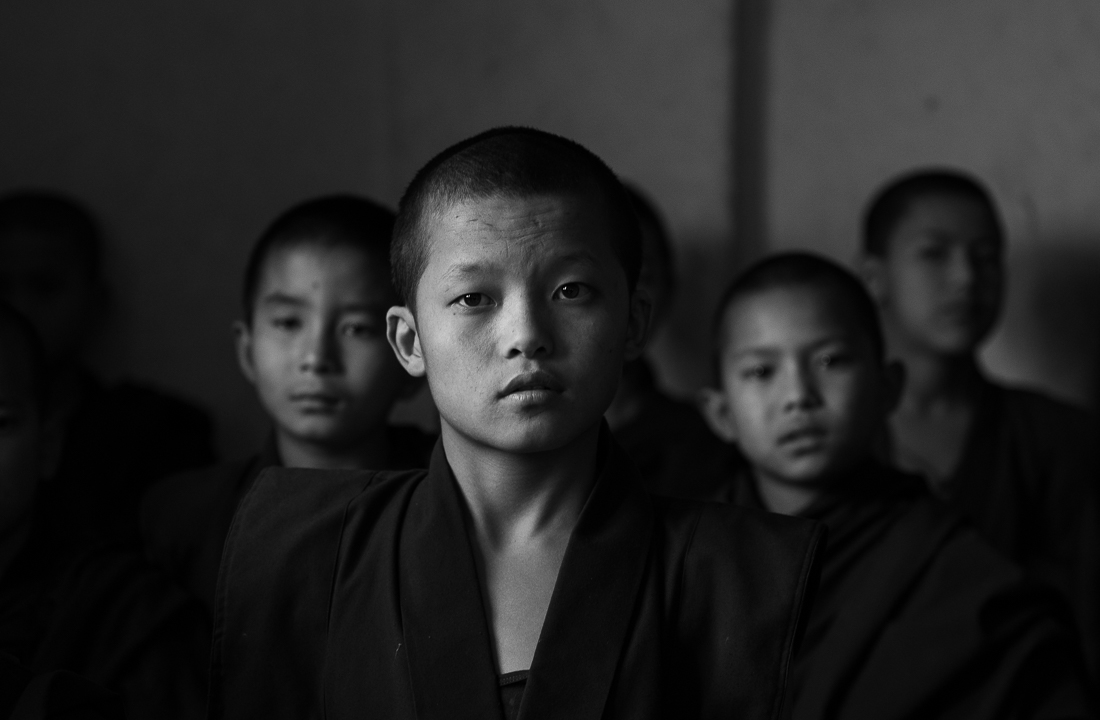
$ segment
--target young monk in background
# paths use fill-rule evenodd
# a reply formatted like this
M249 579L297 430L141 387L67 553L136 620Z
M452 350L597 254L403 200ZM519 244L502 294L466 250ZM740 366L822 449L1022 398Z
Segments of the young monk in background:
M426 378L440 414L441 435L427 471L396 473L270 469L259 477L238 511L221 561L212 662L211 718L303 718L407 718L780 718L786 713L786 668L795 646L820 535L814 523L722 505L651 499L603 420L625 362L640 355L648 323L648 302L635 291L641 252L637 221L617 177L594 155L574 142L536 130L504 127L444 150L416 175L402 199L393 241L395 283L403 304L388 311L388 338L408 373Z
M743 273L728 290L716 316L719 386L705 393L708 416L715 431L740 448L749 465L730 477L736 503L819 520L829 528L829 543L803 646L793 665L795 720L938 718L1091 718L1081 656L1068 609L1054 592L1025 581L1023 573L991 549L970 527L930 496L921 480L877 462L873 450L901 390L901 366L887 362L875 307L857 277L831 262L813 255L792 252L766 259Z
M274 466L338 469L395 469L425 467L435 439L414 428L387 426L387 418L395 402L421 387L403 371L386 339L386 311L398 300L390 282L389 243L394 221L393 212L368 200L343 194L314 199L293 207L275 220L254 245L244 276L244 319L236 325L238 357L243 374L254 386L274 429L260 452L249 457L171 478L153 488L142 504L142 524L146 547L156 563L169 569L192 595L201 600L213 618L213 599L222 547L237 505L262 470Z
M164 578L145 567L139 555L104 547L89 547L77 551L61 542L40 492L42 481L56 462L56 448L45 413L46 378L43 354L29 324L6 305L0 303L0 680L0 706L20 717L38 717L34 709L43 711L42 717L85 717L44 712L49 708L98 708L111 717L109 698L59 670L75 673L121 696L121 704L130 718L200 718L204 710L206 649L209 627L198 610Z
M700 499L706 496L705 488L697 486L698 481L714 476L726 459L726 448L710 431L694 404L670 398L658 387L652 366L643 356L625 364L618 390L606 417L617 441L636 464L647 489L659 495ZM638 292L646 294L652 303L650 337L662 327L675 292L675 266L672 247L665 224L655 206L639 190L627 185L627 190L638 218L642 241L642 262L638 282Z
M61 456L44 491L51 497L47 504L56 519L57 531L76 542L99 539L138 540L138 500L147 487L161 476L212 462L211 424L205 413L172 397L133 383L105 385L85 367L83 353L107 311L108 293L101 272L103 240L91 213L74 201L56 193L24 191L0 196L0 294L30 321L44 344L50 414L60 427Z
M987 378L976 355L993 328L1002 307L1004 280L1004 232L993 198L977 179L955 171L916 171L892 182L877 195L865 215L862 268L884 323L890 356L905 363L907 387L890 422L892 456L897 465L924 475L934 493L962 511L998 550L1061 590L1073 601L1095 677L1100 646L1100 456L1096 455L1094 424L1086 412L1033 391L1007 387Z

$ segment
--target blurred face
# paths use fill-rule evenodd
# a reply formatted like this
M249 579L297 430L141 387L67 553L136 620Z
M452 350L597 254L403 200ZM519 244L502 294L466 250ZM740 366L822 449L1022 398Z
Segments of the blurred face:
M908 346L945 355L971 354L992 330L1001 308L1004 280L1001 242L993 219L984 205L972 199L943 195L915 199L889 239L884 258L869 260L872 292L880 304L891 339Z
M0 294L34 326L43 344L49 362L52 366L63 365L75 360L89 333L91 324L99 305L98 287L72 246L71 240L53 234L13 228L0 235Z
M569 196L537 196L526 198L494 197L457 204L436 218L429 236L429 258L417 289L415 318L408 308L394 308L390 314L390 338L411 375L425 374L440 414L443 437L520 454L560 449L586 432L595 431L615 393L624 360L638 356L644 337L649 305L630 299L624 270L612 250L607 219L599 204Z
M32 508L35 486L43 471L43 454L42 421L31 390L32 380L30 362L19 340L10 329L2 329L0 333L0 535L11 532Z
M277 432L302 441L338 449L350 448L384 425L392 405L409 384L390 347L385 334L385 312L393 300L386 271L364 253L354 248L299 245L276 251L265 261L259 283L251 326L239 325L239 356L244 373L255 386L261 402L276 424Z
M721 390L713 390L706 403L708 419L721 436L738 444L760 479L786 483L820 483L853 466L868 453L889 408L891 394L881 362L876 358L871 341L847 316L845 304L826 289L811 287L775 288L742 298L729 308L723 322L724 349L721 355Z

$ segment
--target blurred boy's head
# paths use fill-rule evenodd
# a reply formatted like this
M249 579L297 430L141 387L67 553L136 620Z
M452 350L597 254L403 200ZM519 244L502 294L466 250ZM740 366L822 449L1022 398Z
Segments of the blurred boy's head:
M727 441L736 443L753 467L757 480L782 483L823 483L855 466L870 453L897 398L901 383L901 366L885 364L883 339L873 303L859 279L833 262L808 253L787 253L767 258L740 275L726 292L715 317L718 388L704 391L704 410L712 429Z
M638 220L642 245L642 256L637 286L639 291L647 292L652 302L651 330L658 328L665 317L675 289L675 265L671 243L664 220L653 202L640 189L626 182L624 188L629 196Z
M640 354L648 319L649 302L634 295L641 255L638 224L629 199L614 173L593 154L572 141L530 128L504 128L484 133L444 151L417 174L402 199L393 243L395 283L406 305L390 311L390 341L410 374L427 377L439 413L445 440L453 432L473 442L509 452L536 452L560 448L598 425L615 392L624 361Z
M947 170L922 170L903 176L879 192L866 212L863 229L863 272L894 342L940 355L970 355L990 333L998 317L1002 301L1004 280L1002 224L991 195L978 179L959 172Z
M6 303L0 303L0 536L6 535L26 517L32 507L36 483L49 473L44 413L46 389L44 358L42 347L31 325Z
M88 210L71 198L50 191L20 191L0 197L0 294L31 322L42 341L50 368L54 369L75 363L103 307L105 294L101 278L102 239L97 223Z
M383 426L394 402L415 388L395 358L386 338L386 311L397 299L390 283L389 244L394 218L393 212L362 198L340 195L323 197L300 204L277 218L255 244L248 263L244 286L244 320L237 325L239 362L246 377L255 385L261 402L276 424L277 432L317 446L340 451L352 448Z

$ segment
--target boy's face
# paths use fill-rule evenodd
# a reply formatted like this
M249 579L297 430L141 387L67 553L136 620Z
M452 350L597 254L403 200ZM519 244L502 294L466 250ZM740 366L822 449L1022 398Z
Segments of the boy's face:
M74 249L71 240L52 233L13 228L0 234L0 294L32 324L42 341L49 362L53 367L75 360L90 332L96 312L100 309L101 290Z
M244 373L255 386L261 402L276 424L277 430L299 440L342 450L354 446L383 425L393 404L411 385L386 341L385 314L394 299L385 269L363 252L352 247L300 244L276 250L263 263L250 325L238 324L238 355Z
M888 240L884 258L867 258L865 269L872 293L880 305L891 337L904 344L946 355L971 354L993 329L1001 306L1004 282L1001 244L993 219L984 205L969 198L947 195L929 195L914 200Z
M415 317L407 307L391 309L389 333L393 347L411 375L426 375L446 438L455 434L470 442L508 452L535 452L560 449L587 431L595 431L615 393L625 359L636 357L643 346L648 310L646 301L630 297L625 273L611 246L609 222L599 203L577 197L549 195L523 198L493 197L459 203L434 218L428 237L429 257L417 287Z
M0 533L9 532L31 510L36 484L44 472L44 458L43 425L39 410L32 393L32 377L29 358L15 332L9 328L1 328L0 333Z
M868 453L896 396L887 373L875 355L871 340L847 314L847 308L831 289L809 286L773 288L738 299L727 311L721 328L724 345L720 357L721 389L704 391L704 410L713 429L727 441L736 442L761 479L789 483L823 482L853 466Z

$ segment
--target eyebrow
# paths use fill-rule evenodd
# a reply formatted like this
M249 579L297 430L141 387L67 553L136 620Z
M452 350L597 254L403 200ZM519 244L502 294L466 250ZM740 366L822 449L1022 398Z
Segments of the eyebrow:
M263 296L259 302L264 305L288 306L305 307L308 303L303 298L276 291Z
M827 346L836 344L851 345L853 341L852 336L846 334L826 337L808 344L802 349L806 350L815 351ZM739 359L747 356L762 355L775 355L784 353L783 349L773 346L761 345L763 346L754 346L735 352L731 356L735 359Z

